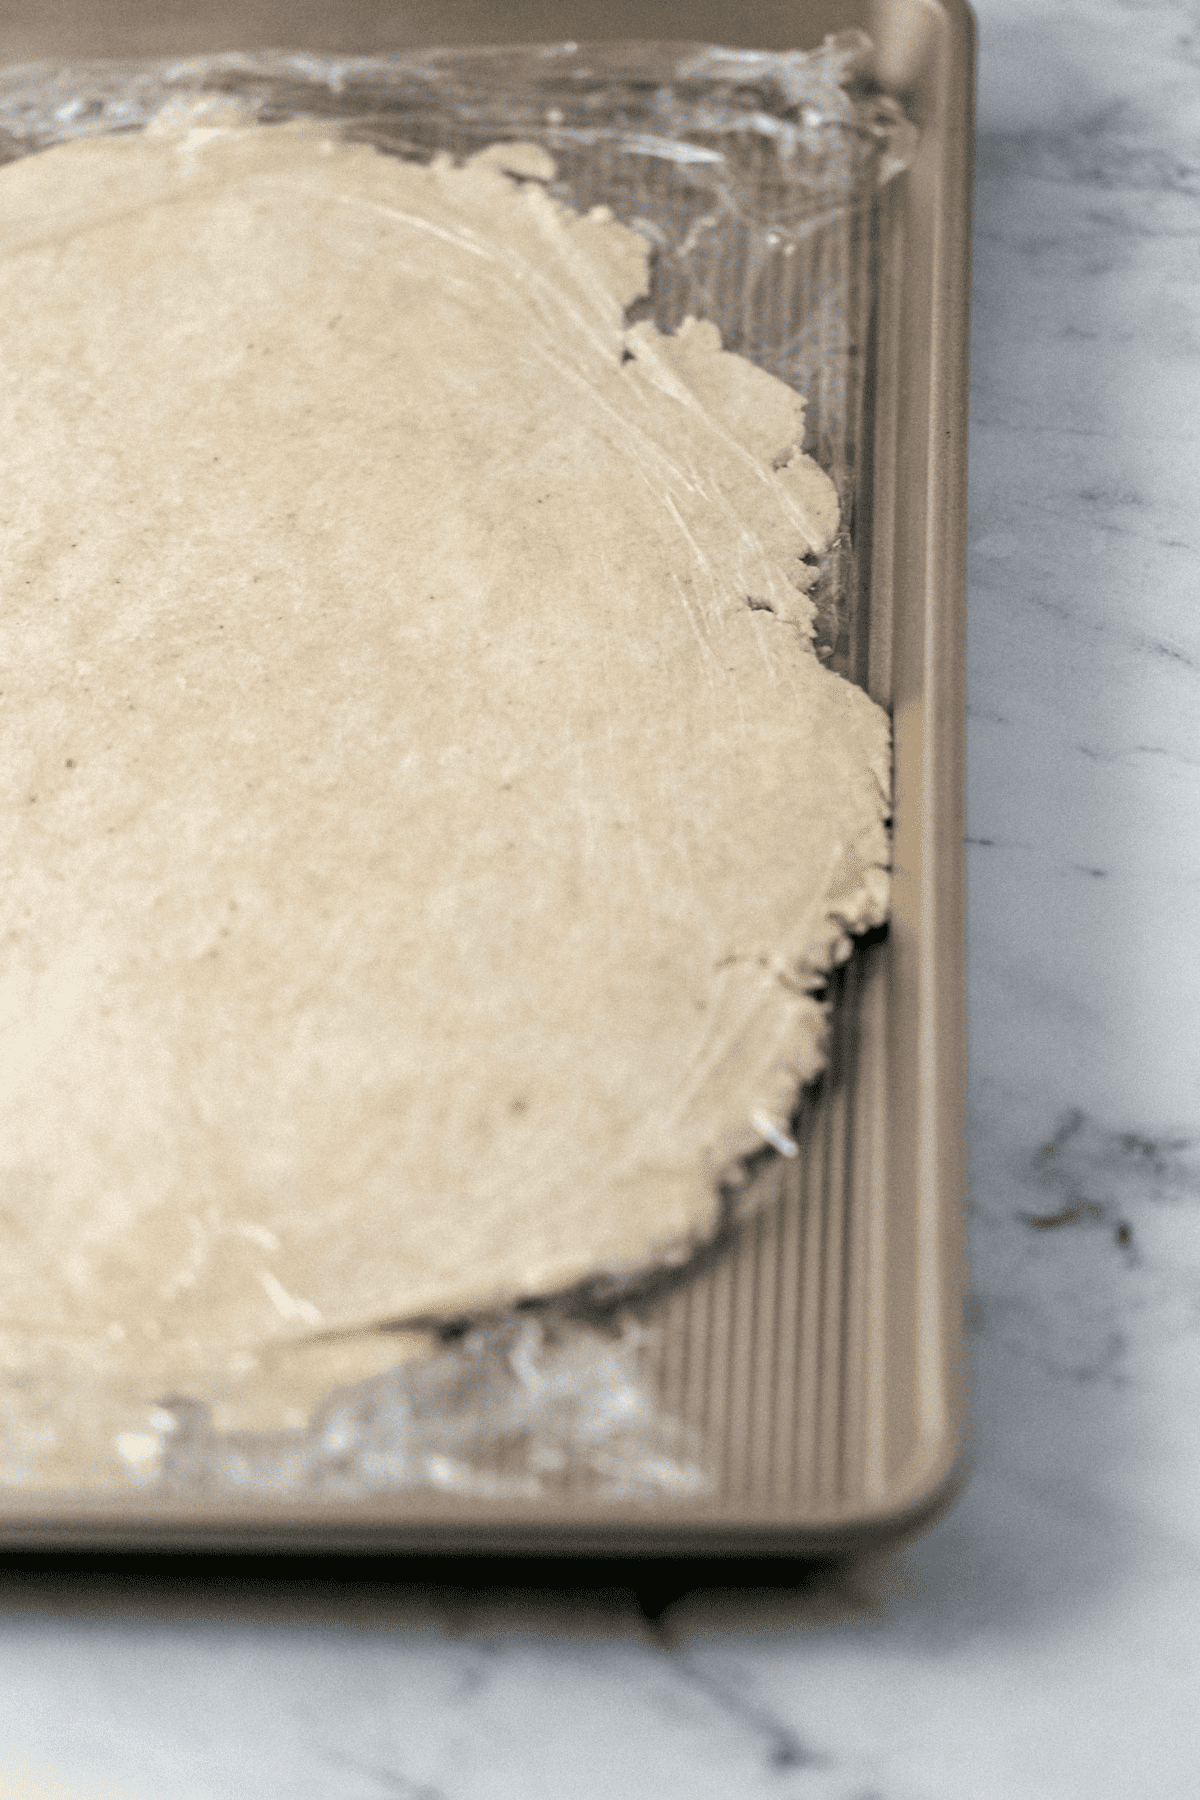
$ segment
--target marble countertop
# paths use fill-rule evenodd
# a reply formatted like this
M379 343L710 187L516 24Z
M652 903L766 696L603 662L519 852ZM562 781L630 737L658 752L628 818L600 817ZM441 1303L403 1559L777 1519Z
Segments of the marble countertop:
M1130 0L982 0L972 368L969 692L972 1244L975 1476L956 1508L904 1551L788 1589L690 1592L650 1624L630 1593L387 1591L285 1582L254 1588L0 1575L0 1795L5 1800L384 1800L561 1800L561 1796L898 1800L1191 1800L1200 1787L1200 1037L1200 958L1194 925L1200 866L1200 28L1193 8Z

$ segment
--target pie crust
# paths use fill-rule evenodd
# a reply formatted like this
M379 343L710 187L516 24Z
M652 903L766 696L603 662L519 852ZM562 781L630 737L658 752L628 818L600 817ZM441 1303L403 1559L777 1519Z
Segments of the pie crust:
M833 484L800 450L803 401L693 320L669 337L625 314L647 287L648 244L601 209L579 217L549 195L550 159L529 145L418 167L290 125L158 131L75 142L13 164L0 175L0 303L6 328L2 761L5 867L0 985L0 1328L10 1344L47 1346L38 1366L106 1369L124 1393L231 1391L291 1344L392 1319L449 1317L678 1257L716 1226L721 1175L764 1141L783 1149L798 1089L822 1066L824 974L887 909L889 734L885 713L813 654L807 582L838 524Z

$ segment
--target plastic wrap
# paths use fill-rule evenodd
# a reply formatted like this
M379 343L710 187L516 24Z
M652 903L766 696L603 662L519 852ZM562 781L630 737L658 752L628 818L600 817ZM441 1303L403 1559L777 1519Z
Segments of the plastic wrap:
M693 1496L707 1487L698 1434L660 1408L641 1355L647 1335L630 1320L614 1335L583 1325L515 1319L481 1326L382 1376L335 1391L301 1430L222 1433L213 1429L207 1407L183 1397L170 1398L152 1413L146 1445L153 1478L170 1492L302 1493L323 1498L427 1489L492 1500L536 1500L547 1487L586 1488L592 1498L620 1501Z
M716 322L724 342L808 396L805 448L831 473L841 495L843 528L815 580L817 653L853 678L856 673L860 486L874 281L888 183L912 158L916 135L893 101L873 92L865 77L870 41L849 30L810 54L753 52L698 45L622 44L424 52L393 58L339 58L266 51L177 61L34 66L0 72L0 161L80 136L141 130L165 108L191 124L318 117L342 134L404 158L463 157L495 142L538 143L554 157L553 195L579 211L601 202L651 243L651 294L630 311L672 331L690 314ZM119 1446L130 1479L180 1491L347 1494L426 1489L493 1498L571 1492L629 1502L702 1493L708 1483L704 1434L661 1398L656 1335L627 1315L646 1295L625 1293L618 1272L582 1293L509 1318L447 1323L428 1354L329 1396L303 1429L222 1433L198 1401L170 1395ZM718 1255L771 1172L768 1154L726 1196L726 1230L702 1256Z

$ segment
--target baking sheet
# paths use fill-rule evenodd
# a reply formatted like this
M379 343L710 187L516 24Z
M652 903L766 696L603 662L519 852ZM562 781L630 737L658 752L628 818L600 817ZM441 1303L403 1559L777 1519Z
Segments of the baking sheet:
M870 49L859 33L844 33L814 58L677 46L552 47L519 52L431 52L394 60L242 55L171 64L98 65L0 78L0 150L19 155L85 131L137 129L167 99L203 111L217 95L263 120L316 112L402 155L463 154L502 137L543 142L558 162L558 194L576 207L602 200L655 244L651 309L667 330L690 311L717 320L726 342L809 394L807 448L835 475L847 528L819 575L819 651L854 680L870 679L866 560L871 548L863 473L872 443L868 393L879 325L881 269L893 252L897 214L889 183L915 154L916 138L896 104L872 93L861 78ZM550 1312L455 1330L432 1356L330 1400L306 1433L222 1434L185 1405L162 1409L129 1447L129 1479L184 1498L200 1493L359 1495L427 1487L460 1497L525 1502L583 1495L624 1504L722 1494L762 1396L730 1363L739 1297L773 1338L771 1392L792 1410L772 1422L766 1486L795 1511L797 1444L831 1430L829 1401L786 1366L786 1317L824 1290L820 1270L833 1242L826 1100L853 1085L857 994L838 1010L833 1069L796 1127L803 1154L792 1169L767 1156L749 1189L730 1197L724 1241L669 1291L616 1306L611 1292L575 1296ZM760 1266L773 1241L777 1254L773 1324L768 1321ZM878 946L840 980L862 986L880 960ZM784 1238L807 1238L799 1264L788 1266ZM752 1212L752 1254L738 1215ZM825 1249L813 1241L819 1215Z

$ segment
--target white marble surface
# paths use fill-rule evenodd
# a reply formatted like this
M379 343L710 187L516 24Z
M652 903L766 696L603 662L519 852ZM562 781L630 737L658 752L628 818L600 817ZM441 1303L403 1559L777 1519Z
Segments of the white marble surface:
M1200 954L1195 926L1200 873L1200 26L1193 8L1118 0L983 0L974 318L970 599L970 959L977 1473L957 1509L906 1552L797 1593L692 1594L651 1633L627 1595L544 1598L192 1593L0 1582L0 1796L143 1800L537 1800L776 1795L785 1800L1192 1800L1200 1790ZM1034 1228L1021 1215L1067 1216L1056 1228Z

